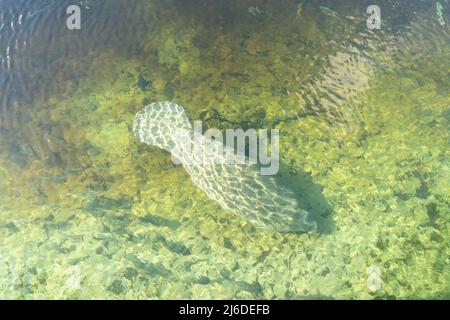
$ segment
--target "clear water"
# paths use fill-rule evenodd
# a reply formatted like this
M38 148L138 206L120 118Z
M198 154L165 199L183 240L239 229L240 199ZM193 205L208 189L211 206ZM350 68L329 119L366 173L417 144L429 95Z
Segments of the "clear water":
M450 2L442 0L442 20L437 13L435 1L381 1L382 29L370 31L366 26L368 1L306 0L300 8L300 1L88 0L80 1L0 0L0 298L207 299L405 299L409 298L446 299L450 297L449 245L450 191L450 31ZM320 227L317 234L284 234L254 228L249 222L221 208L194 185L183 168L172 163L169 153L138 143L131 131L134 115L148 103L168 99L184 106L192 120L203 119L209 128L280 128L282 168L278 176L297 194L304 207L314 213ZM73 3L81 7L81 30L66 29L66 8Z

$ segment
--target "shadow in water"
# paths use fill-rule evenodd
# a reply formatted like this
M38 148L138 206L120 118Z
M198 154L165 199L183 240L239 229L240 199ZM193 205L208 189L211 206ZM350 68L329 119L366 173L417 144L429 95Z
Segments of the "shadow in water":
M295 168L295 170L281 163L280 166L279 177L281 181L298 195L299 204L301 208L310 212L316 220L318 225L318 232L322 234L329 234L333 232L335 228L335 225L332 216L333 209L323 194L322 190L322 186L314 182L310 174L307 173L301 169Z

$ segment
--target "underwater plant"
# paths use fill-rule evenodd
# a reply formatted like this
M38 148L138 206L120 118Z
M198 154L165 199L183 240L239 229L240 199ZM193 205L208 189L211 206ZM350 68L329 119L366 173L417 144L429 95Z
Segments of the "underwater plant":
M296 12L297 16L301 16L303 11L303 6L306 1L304 1L299 3L298 3L296 7Z
M252 6L248 8L248 11L251 15L256 16L261 16L263 13L261 9L257 6Z
M436 3L436 14L438 21L441 26L445 26L446 24L443 13L444 9L443 5L438 1Z
M319 8L321 13L325 15L330 17L337 18L339 17L338 13L329 8L324 6L320 6Z

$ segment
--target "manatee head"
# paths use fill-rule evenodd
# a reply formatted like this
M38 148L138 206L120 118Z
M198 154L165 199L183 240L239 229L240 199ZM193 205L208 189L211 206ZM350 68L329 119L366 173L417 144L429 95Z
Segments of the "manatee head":
M172 102L159 102L148 105L135 115L133 130L135 135L140 142L156 146L170 152L174 148L174 143L172 138L177 129L191 129L191 125L187 116L184 108Z

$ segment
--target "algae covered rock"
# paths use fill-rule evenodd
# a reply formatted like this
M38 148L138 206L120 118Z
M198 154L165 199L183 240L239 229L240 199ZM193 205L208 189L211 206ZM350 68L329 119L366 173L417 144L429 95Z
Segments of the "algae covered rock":
M99 131L92 130L87 133L87 138L92 144L101 149L103 153L109 154L115 157L119 157L123 156L127 153L127 149L130 143L130 134L128 126L126 123L116 123L113 121L109 121L102 125L99 129Z

